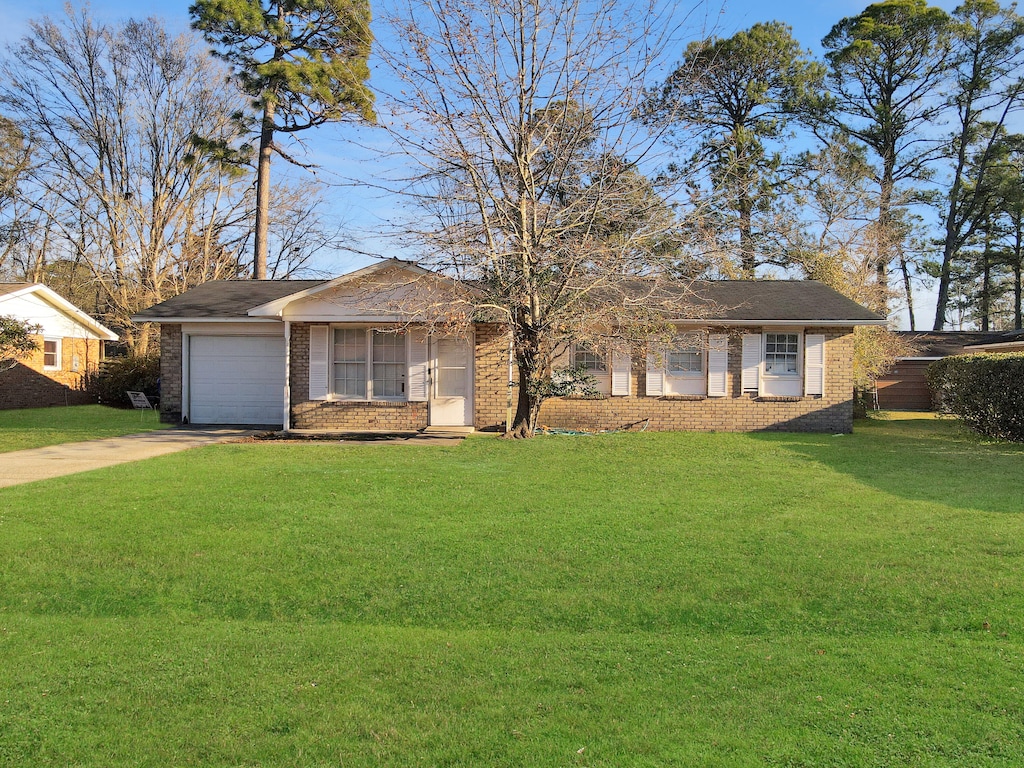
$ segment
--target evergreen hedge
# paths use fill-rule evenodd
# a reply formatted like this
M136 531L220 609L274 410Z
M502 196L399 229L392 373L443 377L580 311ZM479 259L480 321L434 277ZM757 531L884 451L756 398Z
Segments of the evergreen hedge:
M109 359L102 364L101 368L92 378L89 383L89 388L97 397L100 403L121 407L131 407L131 403L127 395L127 391L142 391L152 400L159 398L160 354L153 354L144 356L131 356Z
M976 432L996 438L1024 442L1024 353L1006 353L1002 354L978 354L947 357L930 365L928 369L928 380L939 410L957 415Z

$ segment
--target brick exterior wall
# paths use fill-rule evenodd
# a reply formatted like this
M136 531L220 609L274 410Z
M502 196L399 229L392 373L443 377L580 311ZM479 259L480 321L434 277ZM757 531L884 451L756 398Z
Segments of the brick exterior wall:
M760 328L734 329L729 333L727 398L646 397L645 360L634 354L630 396L593 399L554 398L544 403L540 415L540 423L547 426L572 429L617 429L649 421L647 429L653 431L719 431L732 432L769 430L850 433L853 421L853 328L807 328L803 332L825 334L825 391L823 397L812 397L763 399L742 392L741 379L742 363L741 334L760 332Z
M86 390L89 375L96 370L102 358L101 341L96 339L82 339L66 337L61 340L61 370L43 370L43 337L35 336L39 348L29 356L20 360L13 368L0 372L0 409L47 407L96 403L96 397ZM73 370L77 356L78 370Z
M309 323L293 323L291 327L290 396L290 423L292 429L413 431L427 427L427 402L347 401L309 401Z
M182 418L182 333L180 324L160 324L160 421L167 423L180 423Z
M540 422L549 426L576 429L614 429L645 422L649 431L746 431L775 430L850 433L853 419L852 328L805 328L803 332L825 334L825 394L821 397L763 399L741 392L741 334L760 332L760 328L747 327L729 331L728 398L645 397L645 358L634 354L630 396L595 399L554 398L546 402L541 411ZM427 403L309 401L309 323L291 324L290 416L292 429L355 430L367 429L403 431L427 427ZM475 329L474 427L479 430L499 431L504 429L508 399L508 339L499 325L478 324ZM161 329L161 417L167 421L181 420L181 326L166 323Z
M478 324L475 329L474 382L474 428L483 431L504 431L507 415L509 390L508 351L508 337L501 326L493 324ZM513 389L513 397L517 395Z

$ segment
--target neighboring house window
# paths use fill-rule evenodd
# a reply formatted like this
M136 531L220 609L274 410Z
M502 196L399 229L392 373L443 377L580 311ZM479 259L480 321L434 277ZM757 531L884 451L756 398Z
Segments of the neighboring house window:
M60 339L44 339L43 344L43 368L49 370L60 370L61 366L61 344Z
M334 328L334 393L338 398L363 400L376 399L404 399L406 395L405 388L406 366L406 341L403 335L367 329Z
M765 373L769 375L797 375L799 371L799 357L800 335L795 333L765 333L765 355L764 359Z

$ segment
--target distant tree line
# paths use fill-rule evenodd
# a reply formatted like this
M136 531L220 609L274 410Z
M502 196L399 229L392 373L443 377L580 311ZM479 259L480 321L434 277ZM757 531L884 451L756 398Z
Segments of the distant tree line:
M653 52L672 44L654 10L639 24L614 0L563 0L551 9L486 0L470 3L396 3L384 17L411 48L381 53L405 88L388 102L395 115L391 136L422 171L403 189L430 214L405 233L430 255L426 263L495 287L490 308L501 308L522 351L521 367L546 371L545 335L594 336L593 316L605 325L655 327L666 299L658 290L640 311L626 300L600 307L593 297L619 295L619 280L632 277L802 277L818 279L884 314L905 306L914 326L934 308L914 306L915 288L926 282L938 288L931 326L1021 327L1024 139L1018 128L1024 93L1024 23L1013 7L993 0L968 0L949 14L920 0L885 0L837 22L822 42L824 58L816 61L779 21L765 21L728 37L705 36L676 51L677 65L658 83ZM192 34L174 35L153 19L107 26L72 8L62 20L38 19L0 63L0 279L43 280L120 332L134 351L146 351L151 339L128 318L150 304L217 277L284 277L308 267L314 254L339 242L310 185L270 187L269 162L273 153L300 164L275 138L331 122L377 120L366 65L371 43L369 6L359 0L228 0L194 3L189 12L216 58ZM522 26L516 42L502 35L501 15ZM523 70L519 55L535 56L534 71ZM671 162L655 161L667 145ZM557 47L540 46L549 33Z
M1019 132L1024 95L1024 22L1012 5L1002 6L995 0L967 0L950 14L921 0L884 0L837 22L823 41L824 61L817 61L794 40L788 27L780 22L759 23L728 38L711 37L689 44L678 69L650 96L647 114L652 118L672 117L679 155L669 170L687 176L689 191L680 216L691 235L686 249L723 275L748 277L783 270L830 283L886 315L898 301L906 308L913 328L923 313L934 309L933 329L972 324L982 329L1021 327L1023 135ZM914 289L921 281L938 286L936 307L915 307Z

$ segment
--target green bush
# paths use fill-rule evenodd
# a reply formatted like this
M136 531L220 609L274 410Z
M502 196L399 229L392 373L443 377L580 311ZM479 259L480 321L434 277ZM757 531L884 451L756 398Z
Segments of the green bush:
M160 359L158 354L117 358L106 361L98 372L92 377L89 387L101 403L122 407L130 407L131 403L126 393L130 390L143 392L154 402L159 396Z
M928 380L941 411L957 415L974 430L987 436L1016 441L1024 441L1024 353L962 355L945 358L930 365L928 369Z

